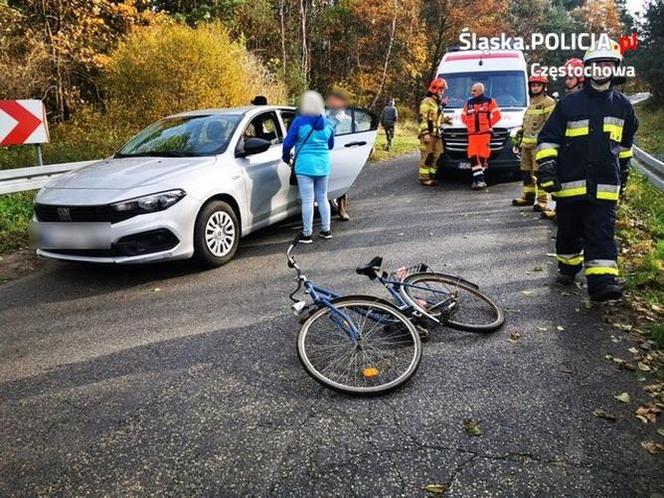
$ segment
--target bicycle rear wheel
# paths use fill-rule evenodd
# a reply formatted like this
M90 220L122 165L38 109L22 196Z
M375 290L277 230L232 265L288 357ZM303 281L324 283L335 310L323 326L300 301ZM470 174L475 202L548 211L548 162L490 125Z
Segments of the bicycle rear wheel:
M346 296L332 301L332 307L322 307L311 314L304 322L297 339L298 356L306 372L318 382L334 390L357 395L386 393L408 381L416 371L420 363L422 348L421 341L416 329L406 316L392 305L380 299L367 296ZM358 335L354 341L353 326Z
M504 312L492 299L478 289L451 276L429 272L427 273L415 273L405 278L401 289L403 297L411 304L421 308L451 327L462 331L486 333L499 329L503 324L505 319ZM454 300L455 305L449 313L441 310L450 299Z

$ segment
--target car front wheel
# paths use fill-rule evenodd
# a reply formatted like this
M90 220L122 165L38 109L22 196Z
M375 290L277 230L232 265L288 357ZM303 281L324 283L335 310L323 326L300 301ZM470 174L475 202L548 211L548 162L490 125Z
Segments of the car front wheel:
M194 233L194 259L203 266L210 268L222 266L232 259L237 249L240 237L240 227L235 213L228 203L216 200L208 203L201 209L197 218Z

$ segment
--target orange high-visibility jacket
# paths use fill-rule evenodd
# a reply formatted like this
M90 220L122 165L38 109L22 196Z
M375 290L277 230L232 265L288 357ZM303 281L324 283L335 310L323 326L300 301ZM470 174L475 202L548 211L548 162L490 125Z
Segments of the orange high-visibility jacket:
M493 125L501 119L501 115L499 107L494 99L483 95L469 99L464 106L462 114L462 119L468 130L469 135L490 133Z

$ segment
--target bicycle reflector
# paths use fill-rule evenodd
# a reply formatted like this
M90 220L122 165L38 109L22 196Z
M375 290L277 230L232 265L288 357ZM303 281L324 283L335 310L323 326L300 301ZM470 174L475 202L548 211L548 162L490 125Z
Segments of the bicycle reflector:
M379 371L377 368L373 367L368 367L364 369L363 368L362 375L366 378L374 378L378 376L379 375Z
M307 302L303 301L298 301L291 305L293 314L296 316L300 316L299 315L305 307Z

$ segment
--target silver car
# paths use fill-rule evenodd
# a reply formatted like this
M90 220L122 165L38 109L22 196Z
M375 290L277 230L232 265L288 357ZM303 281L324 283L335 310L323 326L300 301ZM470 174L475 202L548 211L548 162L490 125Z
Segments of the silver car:
M112 157L86 166L56 178L45 186L36 197L33 229L39 255L62 260L109 263L141 263L194 257L203 265L211 267L223 265L235 255L240 237L299 213L298 188L289 185L290 167L282 161L282 142L296 111L291 107L255 106L244 108L203 110L170 116L148 127L133 138ZM338 116L329 187L330 198L336 198L349 190L367 160L375 138L377 125L375 118L365 110L350 108Z

